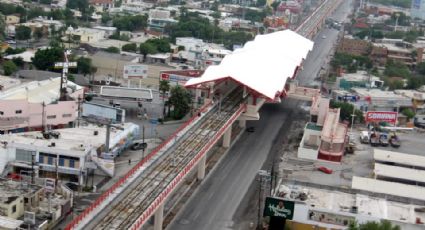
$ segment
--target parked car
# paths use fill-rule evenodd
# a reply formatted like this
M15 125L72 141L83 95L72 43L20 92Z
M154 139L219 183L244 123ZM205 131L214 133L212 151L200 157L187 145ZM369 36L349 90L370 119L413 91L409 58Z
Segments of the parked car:
M379 137L379 144L384 147L385 147L389 145L389 141L388 134L386 133L381 133Z
M130 149L133 150L143 150L147 148L147 144L146 142L138 141L134 141L131 146Z
M368 144L369 142L369 132L367 131L362 131L360 134L360 142L364 144Z
M417 127L421 128L425 128L425 115L416 115L414 118L414 125Z
M370 138L370 142L371 146L379 146L380 142L379 141L379 134L375 132L373 132L372 134L371 132Z
M395 131L390 137L389 142L392 147L397 148L401 146L401 143L399 138L396 134Z

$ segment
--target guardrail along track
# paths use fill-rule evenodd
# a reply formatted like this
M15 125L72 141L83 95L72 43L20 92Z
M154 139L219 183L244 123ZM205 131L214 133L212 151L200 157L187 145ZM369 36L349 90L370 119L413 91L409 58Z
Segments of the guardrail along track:
M170 149L165 154L158 164L154 165L133 182L137 184L130 193L118 197L119 202L112 208L110 212L95 225L93 229L129 229L138 218L169 184L206 144L210 141L213 136L229 119L238 109L243 100L242 95L242 89L239 87L222 100L221 106L215 105L202 119L198 124L193 127ZM129 188L135 185L133 183Z

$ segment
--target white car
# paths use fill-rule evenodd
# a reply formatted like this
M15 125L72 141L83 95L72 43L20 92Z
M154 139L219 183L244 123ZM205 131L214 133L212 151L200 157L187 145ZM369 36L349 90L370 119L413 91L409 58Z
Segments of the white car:
M326 36L324 35L323 34L322 39L326 39Z
M11 44L16 44L16 41L12 40L8 40L7 42L6 40L6 43Z

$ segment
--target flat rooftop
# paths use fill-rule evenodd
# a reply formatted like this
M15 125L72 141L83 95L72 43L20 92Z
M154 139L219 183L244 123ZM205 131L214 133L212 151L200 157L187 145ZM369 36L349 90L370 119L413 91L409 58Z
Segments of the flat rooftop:
M0 100L11 100L26 99L32 103L40 103L45 102L43 103L49 104L55 101L59 98L60 78L52 78L54 79L49 79L41 81L33 81L26 83L21 84L14 87L8 88L10 89L4 91L0 91ZM83 88L70 81L68 81L68 90L78 90Z
M367 219L371 217L379 219L385 219L407 223L414 224L417 216L418 217L425 220L425 212L416 212L414 208L421 208L422 206L410 204L405 204L400 202L390 201L384 198L371 196L364 194L349 193L342 191L326 189L311 186L286 184L292 193L296 194L303 193L307 193L307 198L304 202L315 209L320 209L343 214L354 215L350 211L351 207L356 206L358 211L358 219Z
M151 89L139 88L116 87L113 86L102 86L101 89L100 94L101 96L112 97L120 98L137 99L145 99L152 100L153 98L152 91Z
M32 184L23 185L22 182L19 182L11 180L0 178L0 198L16 197L30 193L32 193L41 189L41 187L37 185L30 185Z
M19 79L11 78L6 76L0 75L0 93L5 91L9 89L17 86L21 84L21 81Z
M0 141L6 141L10 145L17 147L26 147L31 146L34 148L43 149L47 149L53 152L59 149L61 154L66 155L79 156L77 157L85 156L87 152L93 148L97 148L105 144L106 131L106 127L101 127L93 125L88 125L75 128L57 129L53 131L60 133L60 135L58 139L53 138L45 139L40 131L1 135L0 137ZM127 136L130 132L134 132L139 127L132 123L123 123L125 124L117 125L125 130L120 130L116 128L111 128L110 137L110 142L112 148L121 139ZM52 142L56 143L54 147L50 147ZM97 131L97 135L93 134Z
M425 157L423 156L416 155L403 153L395 152L376 148L373 151L373 157L375 161L384 162L389 162L407 166L418 167L425 167Z
M355 189L367 191L375 193L379 193L402 197L415 199L425 201L425 188L423 187L394 182L383 181L374 179L354 176L352 180L352 188Z

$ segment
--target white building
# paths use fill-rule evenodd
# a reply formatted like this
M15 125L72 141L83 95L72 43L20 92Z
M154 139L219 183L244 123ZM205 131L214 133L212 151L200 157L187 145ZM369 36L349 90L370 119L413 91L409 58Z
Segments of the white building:
M184 51L180 51L176 56L186 57L187 61L192 63L195 67L203 69L211 65L218 65L225 56L233 52L229 50L220 45L212 43L205 43L203 40L190 37L180 37L176 39L176 46L182 46L185 48Z
M74 40L77 40L82 43L99 42L97 41L101 40L105 38L105 31L103 30L89 28L79 27L81 28L73 29L68 29L66 32L66 34L72 36Z
M111 176L114 174L114 162L113 158L121 153L139 134L139 126L131 123L125 123L118 126L121 129L111 128L110 137L110 147L108 152L105 148L106 127L92 126L92 125L75 128L62 129L46 132L30 132L14 134L9 134L0 136L0 173L4 173L4 170L18 174L24 171L32 170L32 165L34 165L36 177L48 177L55 178L58 171L59 180L72 181L82 184L86 179L88 170L98 168Z

